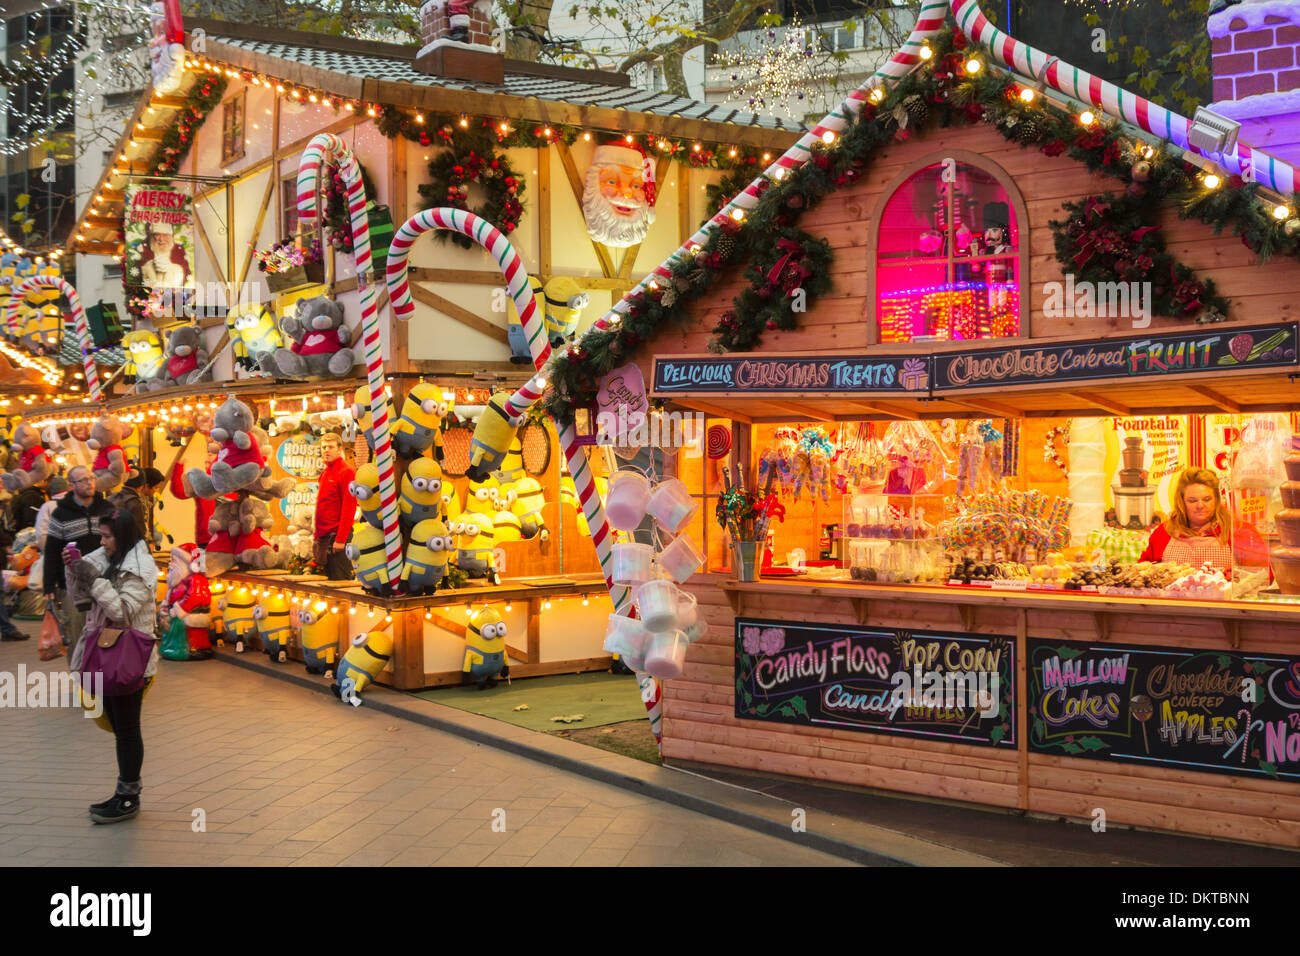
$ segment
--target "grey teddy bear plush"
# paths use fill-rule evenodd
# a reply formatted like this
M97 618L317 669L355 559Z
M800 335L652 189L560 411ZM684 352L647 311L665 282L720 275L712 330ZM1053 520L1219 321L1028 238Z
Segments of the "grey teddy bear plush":
M295 314L282 319L281 328L293 344L288 348L280 348L268 355L263 356L261 366L263 370L279 378L306 380L347 376L359 358L350 347L351 331L346 327L343 306L336 301L322 296L299 301Z
M196 467L187 471L186 478L195 494L204 499L210 499L246 488L269 472L262 453L252 432L254 421L253 413L247 405L232 397L216 411L210 435L212 440L221 444L218 460L211 465L210 474Z
M201 330L195 325L181 325L172 330L168 336L165 357L157 380L167 385L186 385L211 380L213 370L205 368L209 359L208 353L203 347Z

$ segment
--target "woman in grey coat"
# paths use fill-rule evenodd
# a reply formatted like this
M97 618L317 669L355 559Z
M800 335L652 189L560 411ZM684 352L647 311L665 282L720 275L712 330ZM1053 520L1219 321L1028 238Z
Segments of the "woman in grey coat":
M71 544L62 554L73 599L92 602L86 622L69 661L72 672L79 672L88 636L105 626L128 627L156 638L155 617L157 567L132 515L123 509L100 518L101 548L82 558ZM104 710L115 735L119 776L113 797L88 809L95 823L113 823L132 818L139 813L140 775L143 759L143 743L139 728L143 688L129 695L104 696ZM156 640L145 671L146 688L155 673L158 656Z

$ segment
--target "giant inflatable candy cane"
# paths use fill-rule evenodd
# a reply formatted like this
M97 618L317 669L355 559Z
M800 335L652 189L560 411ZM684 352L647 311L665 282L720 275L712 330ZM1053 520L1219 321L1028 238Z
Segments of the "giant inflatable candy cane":
M15 322L18 310L26 294L38 288L52 288L62 293L69 301L81 353L88 394L92 401L102 401L102 395L96 367L92 355L93 345L83 308L76 290L60 276L37 275L28 277L14 285L6 311L6 327L11 335L18 335Z
M380 510L389 582L400 580L403 563L402 541L399 530L394 464L388 417L376 287L369 282L372 262L365 192L357 163L350 149L340 137L332 134L320 134L312 139L303 153L297 183L299 217L309 228L317 217L317 188L321 165L331 158L338 164L347 194L362 312L362 339L372 415L376 466L379 474Z
M394 315L401 319L409 319L414 311L407 274L407 267L411 246L420 235L433 229L447 229L461 233L482 245L497 263L506 281L506 287L514 301L533 356L537 374L506 401L505 412L513 418L522 416L543 393L546 386L542 371L551 354L551 348L523 265L512 245L503 233L481 218L462 210L447 208L436 208L417 213L398 229L390 246L386 277ZM613 584L608 569L611 556L612 537L587 459L577 440L576 430L570 425L561 430L559 435L607 584L617 614L627 614L631 611L630 589ZM660 733L659 688L654 678L641 673L638 677L653 731L658 739Z

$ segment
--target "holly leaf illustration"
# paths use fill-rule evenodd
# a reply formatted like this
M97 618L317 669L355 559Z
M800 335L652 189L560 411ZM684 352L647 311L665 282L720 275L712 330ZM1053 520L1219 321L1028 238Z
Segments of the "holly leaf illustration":
M1071 660L1080 656L1084 651L1081 649L1072 648L1064 646L1061 646L1056 649L1057 655L1063 659Z
M762 703L755 709L755 713L761 715L765 715L769 710L771 705L768 703Z
M1100 739L1094 736L1088 736L1077 738L1077 743L1087 751L1097 751L1105 749L1109 749L1106 743Z
M789 702L794 710L804 717L809 717L805 700L802 696L795 696Z
M1085 751L1078 744L1066 742L1066 743L1061 744L1061 749L1068 753L1073 755L1082 753Z
M994 728L993 728L989 735L990 742L995 745L1001 741L1005 735L1005 729L1000 725Z
M1229 667L1231 662L1230 657L1226 654L1222 654L1217 658L1217 662L1220 667L1225 669Z
M1032 717L1033 733L1034 737L1041 739L1046 736L1044 722L1038 717Z
M1275 778L1279 777L1278 776L1276 764L1261 759L1259 762L1259 767L1266 773Z

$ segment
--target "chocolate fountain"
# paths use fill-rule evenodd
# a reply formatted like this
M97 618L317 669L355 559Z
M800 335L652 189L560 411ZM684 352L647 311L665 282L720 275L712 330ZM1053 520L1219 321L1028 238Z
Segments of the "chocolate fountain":
M1156 488L1146 484L1147 473L1142 467L1146 455L1141 436L1130 436L1125 438L1122 453L1122 467L1119 473L1119 483L1112 486L1117 520L1120 526L1136 530L1142 530L1149 526L1153 517Z
M1275 580L1283 594L1300 594L1300 436L1293 436L1292 441L1292 452L1284 461L1288 480L1282 483L1280 490L1284 509L1275 516L1275 524L1280 543L1271 550L1270 562Z

